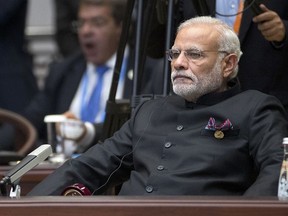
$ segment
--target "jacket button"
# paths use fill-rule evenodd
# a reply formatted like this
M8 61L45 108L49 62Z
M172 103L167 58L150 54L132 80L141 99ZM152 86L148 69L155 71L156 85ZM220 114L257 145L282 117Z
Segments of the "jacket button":
M146 186L145 190L147 191L145 192L151 193L153 191L153 187L151 186Z
M178 125L176 129L179 131L180 131L184 128L183 125Z
M164 166L163 165L159 165L157 168L157 170L161 171L164 170Z
M165 143L164 147L165 145L165 148L170 148L172 144L170 143L172 142L169 142Z

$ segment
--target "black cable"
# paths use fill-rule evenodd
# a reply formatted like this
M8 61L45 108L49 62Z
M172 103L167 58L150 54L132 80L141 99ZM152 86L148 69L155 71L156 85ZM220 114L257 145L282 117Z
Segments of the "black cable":
M220 13L215 10L215 14L217 14L219 16L227 17L236 16L242 13L243 13L249 9L252 8L253 4L257 1L255 0L251 0L249 4L246 6L245 6L243 10L234 14L224 14Z

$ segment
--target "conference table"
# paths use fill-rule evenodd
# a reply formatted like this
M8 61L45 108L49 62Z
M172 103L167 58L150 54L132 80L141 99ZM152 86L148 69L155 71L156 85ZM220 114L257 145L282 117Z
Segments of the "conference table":
M86 216L170 216L283 216L287 216L288 208L288 201L280 201L275 197L250 198L236 197L210 197L182 196L168 197L164 196L156 197L112 196L87 196L83 197L77 196L69 196L65 197L61 196L53 196L34 197L24 196L17 199L5 198L0 199L0 216L14 215L29 216L35 215L36 216L77 216L81 215Z
M29 171L22 177L20 182L21 190L20 198L0 197L0 216L16 215L27 216L35 215L36 216L74 216L78 215L89 216L156 216L206 216L210 215L217 216L288 216L288 200L280 200L276 197L237 197L231 196L227 197L193 196L110 196L66 196L47 196L31 197L26 195L35 185L56 169L60 165L54 164L41 164ZM0 166L0 177L2 178L6 172L10 170L12 166Z

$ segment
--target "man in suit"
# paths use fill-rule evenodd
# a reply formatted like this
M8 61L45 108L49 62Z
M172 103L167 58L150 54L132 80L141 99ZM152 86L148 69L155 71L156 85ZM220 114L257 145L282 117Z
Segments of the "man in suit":
M24 116L30 120L38 130L41 141L46 140L46 126L43 120L46 115L65 113L66 117L82 120L88 128L95 131L89 142L85 142L82 144L90 144L91 139L97 140L101 137L107 99L109 94L116 57L116 53L119 43L126 4L126 0L105 0L101 1L97 0L81 0L79 8L77 27L81 51L73 55L58 63L52 64L49 71L44 90L40 92L30 104L25 111ZM132 84L133 72L131 71L133 54L128 45L124 55L116 97L116 99L124 98L130 99L132 92ZM100 97L100 101L93 104L92 111L96 111L95 115L89 113L88 102L93 95L92 90L99 82L99 75L96 73L99 67L105 64L109 69L103 74L103 83ZM152 72L151 68L144 69L150 73L145 76L142 81L147 87L152 78ZM146 91L144 85L142 93L156 93L158 92ZM90 119L84 116L87 112ZM150 66L156 67L156 64ZM161 82L158 86L161 86Z
M1 7L0 14L0 26L1 30L0 37L0 68L1 66L0 75L0 107L4 109L10 110L18 113L22 111L23 107L27 106L33 97L38 91L37 83L32 70L33 66L32 57L27 50L27 42L25 37L25 33L27 8L27 0L18 0L10 1L0 0Z
M252 1L245 1L244 8L239 11L242 16L240 27L238 35L240 40L242 50L244 54L239 63L239 71L238 76L243 90L254 89L276 96L288 111L288 75L287 71L288 65L288 39L287 35L288 29L288 1L284 0L261 0L255 2L262 2L260 9L264 12L260 16L255 16L248 3ZM210 0L206 0L210 15L219 18L233 26L237 16L238 6L240 0L234 1ZM179 0L175 14L176 25L184 20L197 16L199 14L191 0ZM150 50L151 57L156 52L163 51L164 44L156 46L158 50ZM156 25L152 34L157 35L161 35L159 32L159 25ZM155 39L155 42L160 41Z
M281 147L282 139L288 132L287 114L278 99L255 90L241 92L239 84L236 79L238 62L241 55L239 39L231 28L216 18L206 17L198 17L187 20L179 26L173 46L167 53L171 64L171 79L174 91L177 95L168 96L164 98L147 101L138 106L130 120L124 124L122 128L102 144L95 145L79 157L69 160L33 189L28 195L60 195L67 187L76 183L84 185L94 195L100 194L112 185L123 183L119 195L218 195L275 196L277 192L277 187L283 155Z

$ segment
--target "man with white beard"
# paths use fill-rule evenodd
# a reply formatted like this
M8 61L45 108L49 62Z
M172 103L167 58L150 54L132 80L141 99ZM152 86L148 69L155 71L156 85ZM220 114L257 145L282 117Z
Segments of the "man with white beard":
M252 90L241 92L236 78L239 60L241 53L238 37L228 26L218 19L209 17L197 17L186 21L179 26L174 44L171 49L167 51L168 58L171 63L172 72L171 79L176 95L168 96L164 98L147 101L138 106L130 120L125 123L121 129L103 143L95 145L79 157L68 161L33 189L28 195L59 195L65 193L66 188L76 188L80 185L84 194L88 191L94 195L101 194L111 186L122 184L119 195L213 195L276 196L279 176L283 153L281 149L282 138L288 135L287 117L284 109L279 101L274 97Z

